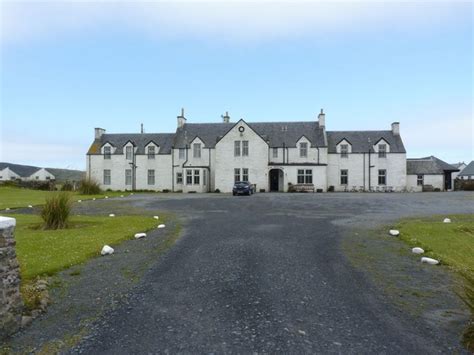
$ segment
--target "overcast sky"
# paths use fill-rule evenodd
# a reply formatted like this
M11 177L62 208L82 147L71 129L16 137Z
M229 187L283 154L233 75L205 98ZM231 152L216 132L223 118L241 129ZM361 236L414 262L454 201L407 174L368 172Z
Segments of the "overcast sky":
M327 130L388 130L392 121L400 121L402 135L409 157L436 156L451 163L473 160L473 96L472 47L473 13L472 2L385 1L317 2L196 2L86 2L76 1L38 2L3 1L1 7L1 57L0 160L41 166L85 169L85 154L93 139L93 127L102 127L111 133L138 132L142 122L147 132L174 132L179 109L184 106L188 122L219 122L221 114L228 110L233 121L243 118L247 121L278 121L315 120L320 109L325 108Z

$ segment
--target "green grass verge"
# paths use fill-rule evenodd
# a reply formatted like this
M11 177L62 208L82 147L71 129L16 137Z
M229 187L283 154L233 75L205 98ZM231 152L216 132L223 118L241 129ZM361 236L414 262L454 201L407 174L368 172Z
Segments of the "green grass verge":
M45 191L11 187L0 187L0 210L7 208L17 208L26 207L29 205L35 206L36 205L40 205L45 203L46 198L56 193L55 191ZM94 198L104 198L105 196L116 197L123 195L127 196L130 193L122 192L117 192L107 192L97 195L82 195L77 192L71 192L74 201L80 200L86 200Z
M92 257L98 256L103 245L107 244L113 246L127 239L132 239L135 233L142 232L155 228L158 222L149 216L123 216L119 217L73 216L70 220L70 228L59 230L43 230L39 228L41 221L40 217L35 215L20 215L16 214L11 216L17 219L17 227L15 233L17 255L20 265L20 269L23 280L33 279L38 276L51 275L59 271L83 262ZM159 223L165 223L165 219L160 219Z

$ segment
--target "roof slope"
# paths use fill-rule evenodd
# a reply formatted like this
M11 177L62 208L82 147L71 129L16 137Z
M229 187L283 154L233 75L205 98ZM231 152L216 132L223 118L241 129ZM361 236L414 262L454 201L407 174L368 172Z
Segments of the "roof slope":
M326 146L323 129L320 128L318 122L265 122L245 123L268 142L270 147L295 147L298 140L304 135L311 143L312 147L322 147ZM201 139L207 147L215 147L216 143L232 129L238 123L204 123L190 124L186 123L185 125L177 130L174 147L179 148L183 148L188 145L197 137Z
M42 168L32 166L15 164L3 162L0 162L0 170L2 170L8 167L11 170L17 174L21 177L28 177L35 173L36 172Z
M328 153L337 153L336 147L338 143L344 139L350 142L352 148L352 152L357 153L367 153L382 137L390 146L390 152L397 153L406 153L406 151L401 138L400 135L394 135L392 131L327 131L328 147Z
M100 154L100 147L107 142L117 148L116 153L120 154L123 150L123 146L130 140L137 148L137 154L145 154L145 146L152 141L160 147L159 154L170 154L175 134L171 133L134 133L132 134L103 134L99 139L94 141L87 154Z
M446 172L460 171L451 165L433 156L423 158L415 159L407 159L407 174L410 175L424 174L429 175L438 174L442 174Z
M467 176L474 175L474 161L471 161L461 172L458 176Z

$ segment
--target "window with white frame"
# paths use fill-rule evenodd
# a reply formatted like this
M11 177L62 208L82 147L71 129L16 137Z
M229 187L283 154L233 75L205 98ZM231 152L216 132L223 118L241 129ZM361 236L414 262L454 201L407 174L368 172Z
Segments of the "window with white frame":
M242 140L242 156L249 156L249 141L244 140L243 142Z
M187 169L186 172L186 184L188 185L192 185L193 180L192 177L192 171L191 169Z
M132 185L132 170L130 169L126 169L125 172L125 185Z
M278 148L273 148L272 153L272 157L274 158L278 158Z
M384 158L386 157L387 145L385 144L379 144L378 147L378 157L380 158Z
M176 175L176 183L178 184L182 184L183 182L183 173L181 172L177 172Z
M155 185L155 170L148 170L148 185Z
M348 144L341 144L340 147L341 158L347 158L348 156Z
M417 176L417 186L423 186L424 184L424 175L420 174L418 175Z
M241 141L234 141L234 156L236 157L241 155Z
M378 172L378 184L381 185L386 185L386 170L384 169L379 169Z
M148 159L155 159L155 153L156 155L155 146L149 146L148 149Z
M126 159L128 160L132 160L132 151L133 147L131 146L126 146Z
M103 150L104 152L104 159L111 159L111 147L109 146L105 146Z
M298 169L297 174L297 180L298 184L311 184L313 181L312 170L310 169Z
M243 168L242 171L242 181L249 181L249 169L247 168Z
M109 169L105 169L103 172L103 184L106 185L111 185L111 170Z
M304 142L301 142L300 145L300 157L307 157L308 155L308 143Z
M234 181L236 182L241 181L240 176L240 168L235 168L234 171Z
M204 169L203 172L203 185L206 186L207 184L207 170Z
M194 183L195 185L199 185L200 183L200 171L199 169L195 169L194 172Z
M184 158L185 160L185 148L179 148L179 159L183 160Z
M193 146L193 157L196 158L201 158L201 144L199 143L194 143Z
M340 171L340 184L343 185L348 185L348 171L347 169L343 169L341 170Z

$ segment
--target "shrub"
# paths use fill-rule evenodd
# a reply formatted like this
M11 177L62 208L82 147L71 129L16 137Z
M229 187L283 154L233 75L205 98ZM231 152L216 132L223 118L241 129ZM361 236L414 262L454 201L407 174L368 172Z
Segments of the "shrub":
M41 211L41 218L44 220L43 229L61 229L66 228L71 210L72 204L71 199L71 195L66 192L61 192L51 197L46 199L46 202Z
M74 186L71 182L67 181L62 185L61 190L62 191L72 191L74 190Z
M80 194L87 195L91 195L100 194L101 192L100 186L99 183L94 180L90 179L83 179L80 183L79 190Z
M221 192L220 189L217 188L217 190L216 188L214 192L216 193L220 193Z
M168 189L164 189L163 188L162 193L168 193L171 191Z

